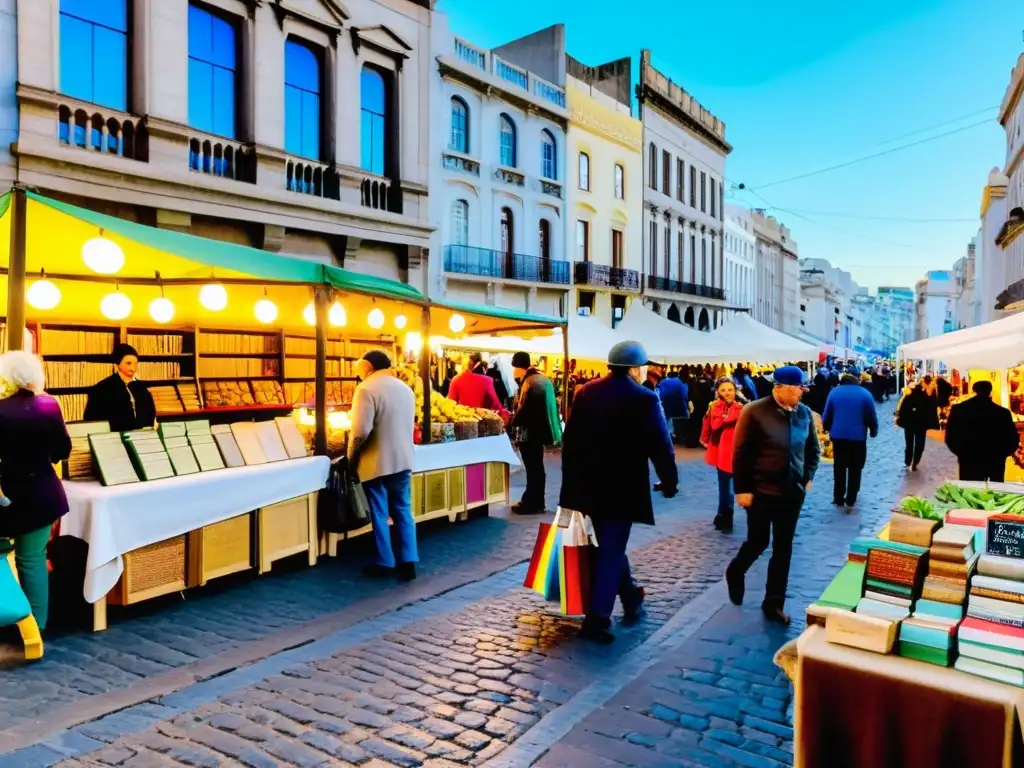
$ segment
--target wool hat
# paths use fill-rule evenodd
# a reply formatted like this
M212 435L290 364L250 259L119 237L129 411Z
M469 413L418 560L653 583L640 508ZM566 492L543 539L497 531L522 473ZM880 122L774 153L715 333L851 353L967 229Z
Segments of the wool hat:
M782 366L774 371L773 378L775 385L798 386L804 386L804 380L803 371L796 366Z

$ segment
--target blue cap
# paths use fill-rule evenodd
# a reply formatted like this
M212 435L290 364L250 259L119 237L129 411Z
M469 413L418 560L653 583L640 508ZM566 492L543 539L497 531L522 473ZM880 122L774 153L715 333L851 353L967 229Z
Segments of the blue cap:
M614 345L609 352L608 357L608 366L628 368L641 367L647 365L649 361L646 351L640 343L635 341L623 341Z
M773 379L775 384L793 386L804 386L804 380L803 371L799 368L795 366L784 366L779 368L774 372Z
M847 374L858 377L861 375L861 371L859 369L856 365L847 365Z

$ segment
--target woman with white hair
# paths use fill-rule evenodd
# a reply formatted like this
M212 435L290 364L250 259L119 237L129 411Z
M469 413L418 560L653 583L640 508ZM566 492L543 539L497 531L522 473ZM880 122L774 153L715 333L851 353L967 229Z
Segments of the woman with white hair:
M68 512L68 504L63 487L52 464L68 459L71 444L58 402L43 392L44 374L41 360L29 352L9 351L0 356L0 377L16 388L10 396L0 400L0 485L11 504L0 509L0 560L13 551L20 582L40 629L45 629L48 615L49 589L46 551L53 523Z

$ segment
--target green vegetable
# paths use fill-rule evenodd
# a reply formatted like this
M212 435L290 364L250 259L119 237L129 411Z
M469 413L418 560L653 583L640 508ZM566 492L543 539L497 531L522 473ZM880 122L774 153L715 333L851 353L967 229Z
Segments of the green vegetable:
M942 513L938 511L932 503L927 500L920 497L912 496L900 500L899 509L906 514L926 519L939 520L943 519Z

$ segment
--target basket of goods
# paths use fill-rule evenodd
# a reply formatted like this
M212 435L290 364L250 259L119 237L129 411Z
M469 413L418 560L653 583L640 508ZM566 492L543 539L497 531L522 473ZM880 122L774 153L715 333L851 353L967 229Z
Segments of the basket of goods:
M474 439L478 437L478 422L474 421L458 421L453 424L456 440L460 440Z
M256 404L264 405L279 404L283 404L285 400L284 393L281 383L273 380L256 380L251 383Z
M503 434L505 426L501 417L495 412L481 408L476 410L481 419L478 423L478 436L483 437L497 436Z
M445 443L454 442L456 439L454 424L449 422L439 423L435 422L431 424L431 443Z
M246 405L255 405L255 400L247 381L208 381L203 383L203 392L207 407L234 407Z

